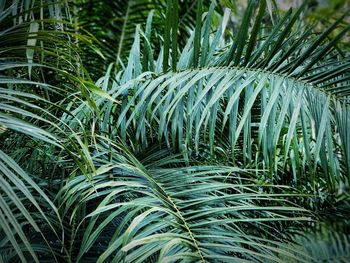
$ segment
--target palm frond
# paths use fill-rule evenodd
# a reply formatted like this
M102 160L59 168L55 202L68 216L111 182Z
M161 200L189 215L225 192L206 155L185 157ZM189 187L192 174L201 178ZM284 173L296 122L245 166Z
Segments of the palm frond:
M268 189L273 188L283 190L283 186L262 185L258 187L250 180L245 178L244 173L249 172L230 166L195 166L171 168L158 167L161 161L157 160L158 165L148 164L146 169L124 146L114 145L111 157L110 146L101 144L94 159L100 165L95 176L90 181L83 176L78 176L68 182L61 192L62 212L76 222L79 211L85 211L86 216L78 225L72 238L77 241L71 245L80 247L77 261L85 261L85 256L99 255L97 262L104 262L105 260L134 262L139 261L175 261L179 259L194 261L210 261L216 259L224 262L243 259L250 260L278 260L277 252L284 254L284 249L277 251L278 236L288 225L310 220L308 212L294 205L288 200L294 194L270 194ZM96 242L101 244L98 250L89 251ZM286 256L293 256L290 252L285 252Z
M215 2L202 1L186 2L174 0L164 1L128 1L117 1L109 6L100 1L77 1L76 4L26 0L0 3L0 29L0 133L2 150L0 154L0 261L41 261L94 262L175 262L179 261L224 262L310 262L337 256L347 258L347 236L323 236L310 253L295 242L300 229L315 230L318 225L332 225L332 230L348 233L346 219L348 204L347 196L349 181L349 52L337 47L340 40L348 35L350 25L343 25L348 13L337 19L320 33L301 19L308 7L308 3L279 17L271 15L271 1L249 1L239 27L227 24L227 13L220 23ZM87 14L93 10L78 8L89 5L105 16L99 21ZM95 83L90 80L106 68L106 74ZM323 244L327 245L324 256L315 254ZM100 29L105 27L114 28L117 35ZM160 21L166 21L165 31L160 25ZM168 10L164 20L163 6Z
M338 19L326 32L314 37L310 32L302 33L293 32L297 19L304 7L301 7L296 13L288 12L282 20L270 29L270 35L261 38L261 33L257 28L247 45L238 36L230 48L222 47L225 43L220 37L220 29L212 38L204 26L201 32L203 41L209 38L209 44L204 44L200 61L206 61L199 70L192 68L195 50L186 44L179 58L177 65L178 72L155 73L147 72L141 73L141 65L140 58L134 55L140 50L140 40L137 32L126 69L114 77L115 81L109 82L109 78L101 79L98 83L106 88L111 97L124 101L120 108L109 103L105 105L101 99L96 103L109 113L102 120L101 127L106 127L107 123L115 123L115 133L120 129L121 137L126 140L130 133L128 141L139 148L146 147L153 140L163 140L170 146L192 153L198 154L200 145L207 144L213 156L215 147L222 146L223 140L214 140L214 138L224 138L225 150L233 163L246 166L269 170L271 175L291 173L293 178L282 178L282 182L290 180L297 184L299 177L304 179L312 174L313 190L324 184L333 190L339 182L348 180L346 170L339 163L346 163L347 153L338 145L347 145L342 135L338 141L333 138L334 132L338 132L338 126L335 120L335 110L337 103L347 103L348 74L346 70L349 65L348 59L340 60L332 50L337 40L346 33L349 28L345 28L336 38L326 43L327 34L333 30L342 19ZM242 23L240 35L249 30L248 24ZM327 176L316 178L318 171L322 171ZM75 111L86 112L83 105ZM210 19L209 14L204 25L208 27ZM252 14L248 13L244 19L251 19ZM119 116L111 115L111 112L120 112ZM155 68L161 68L160 59ZM155 134L154 138L147 134Z
M14 160L0 150L0 179L1 183L0 192L0 243L0 247L2 260L11 261L18 256L22 262L26 262L31 257L35 262L39 262L39 256L42 251L54 255L46 236L51 230L53 236L58 239L61 234L55 231L60 228L61 222L57 209L50 199L32 179L32 178L23 171ZM57 225L52 225L52 221L47 214L49 210L56 219ZM46 230L44 235L44 229Z

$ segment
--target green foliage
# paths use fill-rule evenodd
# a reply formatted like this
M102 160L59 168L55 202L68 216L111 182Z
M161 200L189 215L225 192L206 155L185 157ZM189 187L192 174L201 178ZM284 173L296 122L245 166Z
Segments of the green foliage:
M170 168L163 168L171 162L179 162L161 154L148 157L148 165L144 166L122 146L115 145L113 155L101 154L96 158L101 164L91 182L84 176L76 177L62 189L62 206L71 220L75 220L76 212L84 208L88 210L84 219L77 227L72 247L80 247L77 261L84 262L95 255L91 252L85 255L90 249L103 252L96 262L102 262L109 258L117 263L123 260L129 262L155 260L162 262L169 260L209 261L215 259L225 261L240 258L239 254L244 252L243 258L252 259L276 259L275 235L279 232L272 227L274 221L279 222L279 228L285 229L291 226L284 222L309 220L306 210L291 206L284 200L290 195L281 193L272 195L264 193L264 189L277 188L281 186L257 186L240 175L243 171L234 167L206 166L197 166ZM259 232L265 232L266 240L260 237ZM102 244L102 247L93 248L96 243ZM268 203L269 205L260 206L259 202ZM85 223L85 230L80 229ZM102 153L105 149L97 149ZM123 157L117 153L122 151ZM284 253L283 248L279 252Z
M117 1L110 6L102 1L78 1L74 3L25 0L0 2L0 57L0 262L179 262L293 262L346 261L349 257L349 181L350 161L349 50L337 44L348 35L350 26L343 23L346 13L320 32L303 20L303 14L308 8L307 2L296 10L290 10L280 17L272 14L272 1L249 1L239 27L227 24L215 2L199 1L192 3L175 0L163 1ZM92 82L105 69L104 77ZM214 21L219 17L221 21L217 27ZM100 16L91 16L93 10ZM104 31L103 24L111 26Z
M75 7L75 15L80 30L85 33L85 29L92 34L98 42L98 45L102 51L104 58L98 57L88 48L84 54L89 57L83 62L90 70L94 77L100 77L107 68L110 63L116 63L116 67L120 69L127 61L128 53L133 43L135 30L136 25L146 26L146 21L149 14L152 13L153 19L152 33L150 30L148 37L153 37L150 43L154 48L155 53L159 53L159 46L163 38L166 39L165 29L164 24L168 24L164 18L166 14L165 10L174 8L172 4L180 1L152 0L119 0L115 1L99 0L77 0ZM173 36L182 36L173 44L185 45L190 30L194 28L194 23L193 19L196 15L196 1L181 1L177 6L177 11L170 17L172 19L177 17L177 21L174 20L171 26L176 26L172 32ZM211 1L205 0L203 5L209 8ZM177 50L173 46L171 50Z
M317 234L309 234L308 236L304 236L300 235L295 237L296 244L292 244L291 246L293 250L303 251L307 256L305 259L309 260L309 262L348 262L350 258L350 240L348 235L329 232L323 233L321 232Z

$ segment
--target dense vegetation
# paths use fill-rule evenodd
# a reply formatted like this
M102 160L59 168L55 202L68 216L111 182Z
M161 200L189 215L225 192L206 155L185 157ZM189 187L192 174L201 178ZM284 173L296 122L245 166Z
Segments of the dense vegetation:
M1 0L0 8L0 262L317 262L350 262L350 82L349 13L337 5L337 14L320 20L312 14L313 3L307 1L298 8L281 11L273 0L249 0L242 14L234 1L123 0L113 1L84 0L69 1Z

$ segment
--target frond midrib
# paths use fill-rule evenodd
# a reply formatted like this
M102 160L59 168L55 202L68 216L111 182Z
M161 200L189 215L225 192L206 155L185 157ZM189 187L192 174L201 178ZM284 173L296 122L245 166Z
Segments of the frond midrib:
M193 234L188 224L174 201L171 197L166 191L163 186L156 181L148 172L147 170L143 170L142 172L146 175L147 180L151 181L154 185L155 183L163 193L162 194L166 196L166 197L173 207L172 207L175 211L175 212L178 216L179 217L188 233L188 234L194 245L200 258L203 263L205 262L203 255L199 247L198 243ZM158 196L157 192L152 189L154 189L153 186L151 190L155 192L156 196Z

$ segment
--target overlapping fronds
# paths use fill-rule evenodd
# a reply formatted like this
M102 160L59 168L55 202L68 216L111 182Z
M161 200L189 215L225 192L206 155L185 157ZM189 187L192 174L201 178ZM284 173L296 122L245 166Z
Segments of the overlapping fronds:
M9 262L18 257L23 263L30 259L39 262L39 257L40 253L52 253L48 240L51 235L56 240L61 233L56 233L56 230L60 229L61 222L57 209L50 199L41 189L39 185L34 182L32 178L21 169L16 162L0 150L0 231L0 244L1 254L0 259ZM52 222L52 217L57 220Z
M105 104L101 99L98 104L105 114L100 125L103 130L113 124L112 135L118 136L120 131L121 137L136 146L145 147L154 140L163 140L170 146L188 152L198 154L200 145L207 144L213 155L216 147L224 148L228 160L250 167L266 169L273 173L289 171L293 176L289 179L297 183L299 177L305 176L311 178L314 189L325 184L332 190L339 182L348 180L347 137L343 135L346 122L343 116L347 111L349 84L349 60L340 56L333 46L349 30L349 26L343 29L335 38L328 41L327 36L341 21L342 17L324 32L315 36L310 31L298 32L296 22L304 7L294 13L290 11L272 28L261 31L260 26L266 7L261 4L253 24L252 33L248 39L249 24L254 8L254 0L249 5L236 39L228 45L222 40L220 27L214 36L209 34L211 8L201 30L201 52L191 45L195 38L196 32L182 51L176 64L176 71L162 73L163 61L161 55L156 62L147 61L156 72L142 72L141 59L139 53L141 40L137 32L127 67L124 72L115 76L115 81L110 81L110 72L97 83L112 97L122 102L121 106L110 103ZM76 109L77 114L86 116L88 110L82 105ZM201 68L192 68L197 53L199 63ZM327 176L315 178L321 171ZM336 139L333 134L343 134Z
M303 251L304 255L308 255L307 259L311 262L335 262L344 263L349 261L350 257L350 239L348 235L329 232L323 233L309 234L301 236L296 236L295 239L296 243L291 245L292 249L296 249L299 251Z
M147 25L147 18L150 13L153 21L152 30L145 32L152 40L151 44L155 44L156 53L160 52L158 48L164 31L164 22L165 10L172 8L171 1L161 0L133 0L129 1L123 0L114 1L81 0L77 1L76 10L77 20L81 28L90 32L97 40L105 58L103 61L95 56L90 57L86 64L88 68L94 68L98 65L103 69L107 68L108 64L114 61L119 69L123 68L125 63L127 63L128 53L133 43L135 30L136 25ZM196 10L197 6L196 1L182 1L178 8L178 32L175 34L182 36L179 40L181 46L185 44L190 30L194 29L195 23L194 18L196 15ZM203 8L209 7L211 1L206 0L202 2Z
M247 260L278 261L278 253L298 259L301 255L295 255L282 248L276 248L282 231L288 231L291 226L310 219L307 211L292 204L288 199L296 195L283 193L283 186L271 185L257 185L252 181L245 178L244 173L250 172L231 166L186 166L170 168L163 167L172 163L171 157L164 158L161 154L148 157L147 166L142 165L126 148L118 145L113 146L112 154L110 145L105 148L101 145L93 158L99 165L96 176L89 180L84 176L77 176L61 189L61 208L66 216L77 225L72 246L80 248L77 261L85 262L99 256L97 262L113 261L140 262L158 262L183 260L204 262L218 260L225 262ZM78 222L77 213L83 209L87 216ZM270 194L271 189L276 194ZM99 247L93 247L98 242ZM181 160L175 160L177 164Z
M102 78L93 84L80 59L92 54L81 51L92 38L82 35L80 25L95 27L99 22L86 25L91 17L77 22L79 10L68 11L69 6L51 2L23 1L23 7L16 0L0 6L0 53L0 134L2 150L0 154L0 241L1 261L14 261L121 262L217 262L281 262L285 261L308 262L317 261L321 255L290 244L298 229L309 229L315 226L314 222L330 216L331 211L344 221L347 202L339 199L348 192L350 164L349 111L350 63L348 51L339 49L336 44L348 33L350 26L341 24L348 12L320 33L300 19L308 3L270 23L269 1L249 1L239 29L234 27L232 35L222 33L229 30L224 22L213 32L212 27L215 15L215 1L207 9L205 1L195 1L188 9L177 0L170 0L155 8L154 1L125 1L116 8L116 21L105 20L117 28L116 35L101 34L109 53L108 58L116 60L118 72L111 64ZM337 245L325 250L325 260L335 254L346 256L348 238L335 235L323 242ZM153 29L166 11L163 39ZM180 28L190 16L191 27ZM311 250L316 251L321 247L315 244ZM183 34L177 34L189 30L189 38ZM96 2L101 10L107 7ZM100 60L96 55L89 62ZM130 45L130 54L124 53ZM165 5L164 13L158 10ZM109 39L119 39L115 44Z

